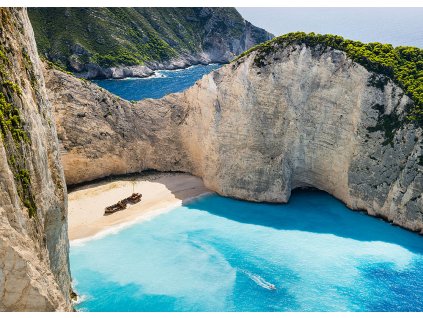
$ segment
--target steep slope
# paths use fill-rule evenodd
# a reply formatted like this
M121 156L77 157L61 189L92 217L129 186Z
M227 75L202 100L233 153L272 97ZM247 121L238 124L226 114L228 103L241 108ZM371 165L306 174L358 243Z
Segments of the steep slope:
M30 8L29 12L40 54L64 68L86 78L140 76L150 75L155 69L173 69L201 63L220 62L228 62L235 56L256 44L269 40L273 36L264 30L256 27L245 21L234 8Z
M423 205L422 128L414 121L407 119L410 110L415 109L415 102L390 78L370 70L349 58L345 52L326 45L297 42L280 43L276 41L254 50L232 63L206 76L185 92L170 95L158 100L146 100L133 104L126 102L92 84L54 70L46 70L47 86L55 109L66 179L69 184L95 179L107 175L139 171L150 168L166 171L175 170L188 172L202 177L207 187L223 195L254 201L287 202L293 189L300 187L314 187L324 190L340 199L353 209L363 210L415 231L423 231Z
M50 104L46 97L44 82L31 26L25 9L9 8L0 8L0 136L0 311L36 311L71 310L70 295L70 276L68 256L67 215L67 194L58 149L58 143Z

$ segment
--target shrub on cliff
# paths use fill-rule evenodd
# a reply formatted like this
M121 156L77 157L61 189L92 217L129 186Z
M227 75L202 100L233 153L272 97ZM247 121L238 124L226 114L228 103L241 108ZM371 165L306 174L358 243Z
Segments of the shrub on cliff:
M260 67L264 65L263 61L268 53L292 45L300 45L304 44L310 47L319 47L323 50L329 47L343 51L355 62L362 65L368 70L388 77L404 90L404 91L415 103L414 107L408 111L408 119L413 120L422 125L423 123L423 50L415 47L404 46L394 47L390 44L384 44L376 42L372 43L364 43L357 41L348 40L340 36L328 34L324 35L312 33L296 32L283 35L256 46L238 56L235 61L257 50L255 61L255 65Z

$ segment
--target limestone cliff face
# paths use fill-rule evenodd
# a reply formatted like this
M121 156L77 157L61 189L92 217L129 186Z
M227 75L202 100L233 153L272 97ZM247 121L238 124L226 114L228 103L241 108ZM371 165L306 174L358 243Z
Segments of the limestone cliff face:
M0 98L0 269L0 311L71 311L70 295L70 277L68 257L67 216L67 194L58 149L58 143L50 104L46 97L45 87L31 26L25 10L16 8L0 8L0 79L1 83Z
M100 88L96 85L84 80L79 80L72 76L50 68L46 65L45 77L49 98L54 106L57 131L60 142L60 151L67 184L74 184L116 174L123 174L151 168L165 171L180 170L188 171L187 167L189 160L188 153L184 152L178 124L186 114L185 105L179 106L179 98L172 104L172 94L165 101L159 100L151 100L138 104L132 104L119 98Z
M202 177L207 187L223 195L254 201L287 202L293 189L300 187L315 187L328 192L346 203L349 207L380 216L411 230L423 231L423 204L422 129L404 120L404 109L413 103L398 86L350 60L343 52L332 49L321 51L302 45L292 45L268 54L257 66L255 52L206 76L185 92L170 95L158 100L147 100L131 104L91 84L53 70L47 71L47 86L55 109L66 179L69 185L113 174L138 171L149 168L166 171L173 170L186 171ZM404 122L393 130L383 124L387 122Z

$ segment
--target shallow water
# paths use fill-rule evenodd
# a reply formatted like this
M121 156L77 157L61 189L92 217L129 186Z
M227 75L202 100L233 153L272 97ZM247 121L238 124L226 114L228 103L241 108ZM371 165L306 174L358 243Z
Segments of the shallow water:
M79 245L71 245L71 269L77 291L85 299L76 308L85 311L423 311L423 237L391 225L381 220L350 210L342 203L325 193L301 191L293 194L288 204L262 204L245 202L213 195L204 197L145 222L133 225L117 233Z
M166 71L166 70L154 72L157 74L147 78L136 78L97 80L93 81L94 83L127 100L141 100L147 98L160 98L168 94L173 93L180 92L192 86L197 80L201 79L203 75L207 74L213 70L218 68L222 65L216 64L211 64L207 65L198 65L183 69Z

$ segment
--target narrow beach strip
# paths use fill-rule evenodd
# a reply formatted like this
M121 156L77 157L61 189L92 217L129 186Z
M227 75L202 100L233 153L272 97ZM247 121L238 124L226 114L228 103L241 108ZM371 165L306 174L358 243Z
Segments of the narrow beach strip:
M86 185L70 192L68 198L68 229L71 245L80 244L87 240L98 238L110 234L115 233L123 228L166 212L202 195L212 193L204 185L200 178L185 173L154 173L145 175L117 178L111 181L104 180L97 183ZM104 215L105 207L114 204L132 194L134 192L143 194L141 202L132 205L128 204L127 209L108 215Z

